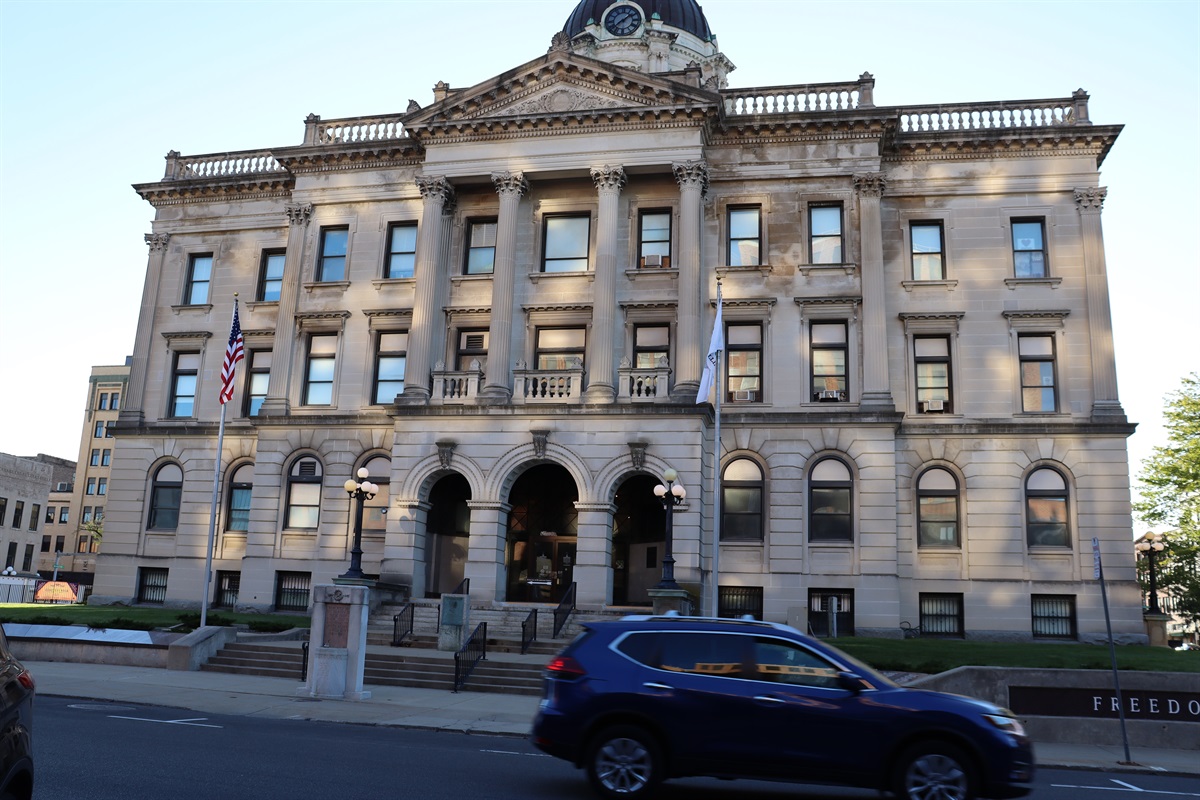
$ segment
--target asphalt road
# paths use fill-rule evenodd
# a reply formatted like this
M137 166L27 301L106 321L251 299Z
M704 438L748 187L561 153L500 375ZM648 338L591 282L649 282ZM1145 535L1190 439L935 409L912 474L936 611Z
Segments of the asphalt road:
M36 700L35 743L38 800L123 800L145 797L266 800L335 797L418 797L424 800L531 800L595 800L582 772L538 752L524 739L367 726L207 715L187 710L41 696ZM1039 800L1143 800L1200 798L1200 778L1042 769L1033 797ZM738 781L690 780L667 783L661 800L762 800L848 798L879 798L875 792Z

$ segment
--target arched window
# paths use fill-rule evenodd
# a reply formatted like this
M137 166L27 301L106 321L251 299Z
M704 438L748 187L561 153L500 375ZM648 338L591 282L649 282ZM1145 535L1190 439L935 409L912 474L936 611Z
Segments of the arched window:
M362 529L365 532L383 533L386 528L386 513L388 505L388 487L390 475L390 459L385 456L376 456L371 458L363 465L368 471L369 475L368 480L378 486L378 492L374 498L365 502Z
M917 486L918 542L920 547L961 547L959 535L959 510L958 506L959 492L956 477L944 468L930 468L920 475Z
M177 464L169 463L160 467L154 475L151 492L148 528L154 530L175 530L178 525L183 475L181 468Z
M226 522L226 531L247 531L249 519L253 480L254 465L250 462L240 466L229 475L229 483Z
M842 461L827 457L816 464L810 474L809 541L849 542L853 540L852 495L852 477L848 468Z
M294 462L288 474L288 483L287 506L285 516L285 528L293 529L316 530L318 526L322 486L323 469L320 462L315 457L301 457Z
M1027 540L1028 546L1069 547L1071 543L1067 512L1068 489L1063 475L1054 469L1042 467L1035 470L1027 476L1025 489Z
M763 475L759 465L746 457L732 460L726 467L722 477L722 513L720 537L722 541L762 541L764 537L763 522Z

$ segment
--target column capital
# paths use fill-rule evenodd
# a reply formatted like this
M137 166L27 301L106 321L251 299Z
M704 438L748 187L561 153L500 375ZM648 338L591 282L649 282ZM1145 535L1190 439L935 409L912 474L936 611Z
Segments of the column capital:
M708 168L705 160L688 162L678 162L671 164L674 175L681 188L698 187L702 195L706 192L708 185Z
M443 176L417 176L416 182L423 199L427 201L439 201L444 208L453 207L455 200L455 193L453 185Z
M1074 189L1074 198L1080 212L1083 213L1099 213L1102 209L1107 192L1107 187L1087 187Z
M528 191L529 185L522 172L491 173L491 179L497 193L501 195L514 195L519 198Z
M167 249L168 244L171 234L161 233L159 234L145 234L144 239L151 252L163 251Z
M880 198L886 189L886 176L881 172L865 173L853 175L853 182L855 190L859 195Z
M306 227L311 219L314 207L313 204L304 204L294 203L285 205L285 212L288 219L289 225Z
M619 192L628 180L622 166L613 167L607 164L601 167L595 167L590 170L591 177L598 191L602 192L607 191Z

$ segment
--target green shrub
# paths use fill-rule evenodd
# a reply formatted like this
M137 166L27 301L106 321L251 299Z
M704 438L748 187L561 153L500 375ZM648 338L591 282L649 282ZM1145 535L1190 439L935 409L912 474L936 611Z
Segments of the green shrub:
M151 631L158 626L152 622L139 621L118 617L110 620L105 625L88 625L96 629L112 628L115 629Z
M273 633L286 631L296 627L292 622L260 620L251 620L249 623L249 628L252 632L267 633Z
M197 612L186 612L178 615L179 621L185 626L194 630L200 627L201 614ZM206 625L213 626L228 627L235 626L236 622L232 618L214 614L212 615L206 615Z

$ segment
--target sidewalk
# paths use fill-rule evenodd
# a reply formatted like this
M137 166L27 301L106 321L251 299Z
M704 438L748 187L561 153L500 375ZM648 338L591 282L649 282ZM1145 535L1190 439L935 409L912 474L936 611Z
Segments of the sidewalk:
M317 699L301 693L303 683L283 678L81 663L24 661L36 681L38 694L180 708L210 714L335 722L521 737L527 736L540 699L533 696L367 685L372 697L362 702ZM1034 743L1039 766L1200 775L1200 755L1193 751L1131 748L1132 764L1126 764L1122 745L1094 745Z

